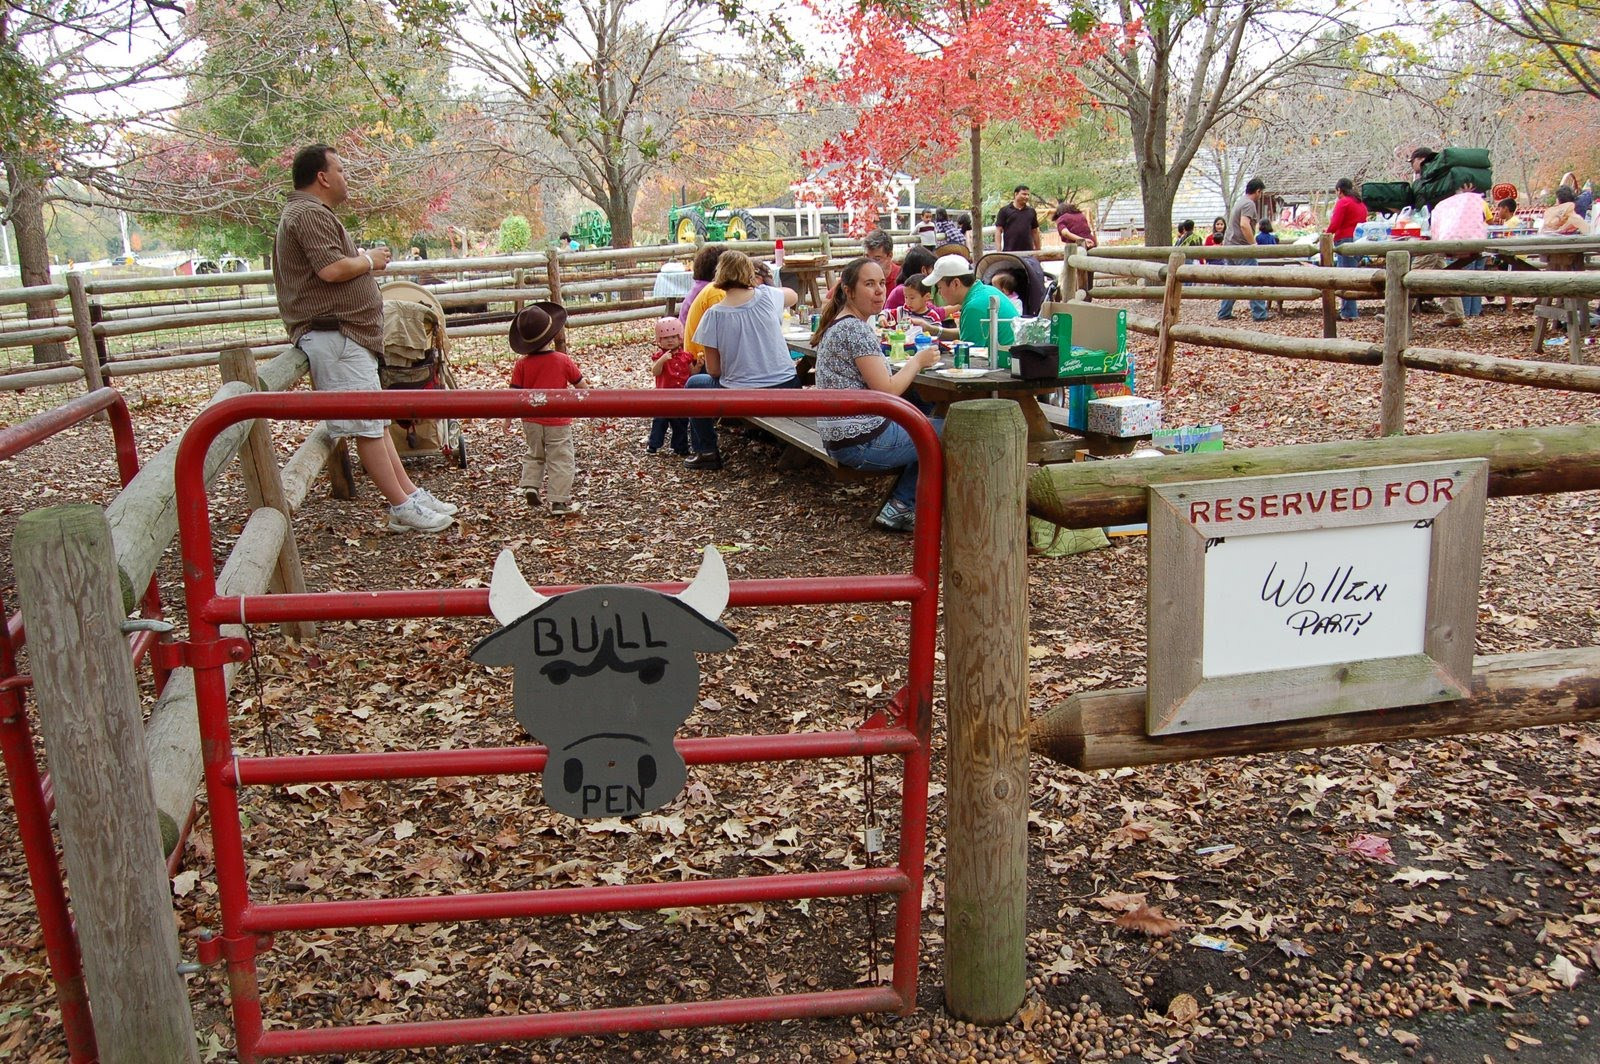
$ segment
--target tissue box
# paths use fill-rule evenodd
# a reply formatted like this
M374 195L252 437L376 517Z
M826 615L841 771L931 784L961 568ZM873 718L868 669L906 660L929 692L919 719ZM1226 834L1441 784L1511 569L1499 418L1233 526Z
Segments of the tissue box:
M1063 377L1088 374L1121 373L1128 369L1128 356L1126 350L1116 352L1073 346L1070 350L1070 354L1060 356L1058 363L1058 375Z
M1124 438L1151 435L1161 424L1161 401L1134 396L1118 396L1110 398L1097 399L1088 403L1088 432Z

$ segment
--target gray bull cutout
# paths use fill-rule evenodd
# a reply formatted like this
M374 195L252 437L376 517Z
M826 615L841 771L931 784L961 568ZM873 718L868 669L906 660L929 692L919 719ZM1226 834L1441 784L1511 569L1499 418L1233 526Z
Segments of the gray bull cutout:
M486 666L514 666L513 697L516 717L528 733L548 747L543 793L550 808L573 817L632 816L658 808L674 799L686 783L686 765L672 743L674 734L696 704L699 685L698 651L723 651L738 640L717 621L728 601L728 577L720 553L708 545L694 582L676 597L644 588L596 586L545 598L527 584L508 549L498 555L490 588L490 611L503 626L476 645L470 658Z

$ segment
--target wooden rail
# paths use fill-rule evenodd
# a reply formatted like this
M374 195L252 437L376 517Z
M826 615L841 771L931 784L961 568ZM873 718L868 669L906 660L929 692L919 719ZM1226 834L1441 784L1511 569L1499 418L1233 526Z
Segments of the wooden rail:
M1410 268L1413 252L1468 253L1485 250L1572 254L1600 244L1597 239L1546 238L1524 240L1379 243L1383 269L1264 265L1225 266L1191 263L1189 259L1228 248L1110 248L1069 255L1065 265L1070 285L1096 272L1141 283L1084 288L1084 296L1162 300L1158 317L1128 314L1129 328L1156 337L1155 388L1163 391L1171 382L1175 344L1182 342L1295 358L1385 367L1382 384L1384 434L1404 432L1404 370L1413 368L1503 383L1591 392L1600 391L1600 367L1583 367L1584 302L1600 295L1600 272L1566 270L1514 273ZM1410 303L1419 295L1523 295L1565 300L1571 365L1558 372L1529 368L1550 365L1443 349L1411 349ZM1243 329L1178 324L1182 299L1322 300L1324 336L1320 340L1277 336ZM1382 346L1337 339L1337 317L1329 311L1336 297L1384 297L1386 314ZM1338 251L1351 255L1370 245L1345 244ZM1326 262L1332 254L1331 238L1324 238L1321 258ZM1251 250L1275 251L1279 246L1233 249L1239 258ZM1169 252L1166 263L1148 261L1157 250Z
M281 350L287 339L278 328L259 336L262 326L278 320L271 271L190 276L98 279L75 273L71 283L0 291L0 304L60 304L48 318L0 320L0 349L44 346L76 341L76 358L0 369L0 392L84 380L93 388L104 378L216 364L224 348L248 343L260 355ZM569 330L654 318L669 310L669 299L646 296L661 262L687 262L698 249L694 244L667 245L574 252L534 252L492 257L392 262L385 272L385 278L447 277L424 285L448 308L499 305L495 320L447 325L447 334L457 338L499 335L512 312L529 301L548 298L570 303ZM152 350L148 340L136 351L109 352L107 341L224 326L249 326L253 333L212 336L180 343L172 350ZM785 249L795 255L820 253L827 268L837 257L860 254L860 242L838 237L786 238ZM727 245L753 254L771 255L774 241L739 241ZM606 297L591 304L588 296Z

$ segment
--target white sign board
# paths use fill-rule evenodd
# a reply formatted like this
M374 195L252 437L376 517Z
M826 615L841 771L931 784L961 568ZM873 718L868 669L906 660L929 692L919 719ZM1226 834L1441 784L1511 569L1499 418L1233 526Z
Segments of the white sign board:
M1380 658L1422 653L1432 528L1425 522L1399 522L1385 525L1334 528L1250 536L1233 536L1214 543L1205 551L1203 678L1343 662L1355 657Z
M1151 547L1148 733L1155 735L1464 698L1470 687L1488 462L1473 460L1161 485L1150 488Z

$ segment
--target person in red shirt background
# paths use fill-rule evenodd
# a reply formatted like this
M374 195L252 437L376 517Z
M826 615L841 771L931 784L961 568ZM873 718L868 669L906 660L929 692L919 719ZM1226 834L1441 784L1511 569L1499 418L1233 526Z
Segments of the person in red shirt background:
M1092 252L1098 245L1091 222L1076 203L1064 203L1059 208L1055 218L1056 229L1064 245L1066 255L1070 257L1074 250L1080 249L1087 253ZM1092 288L1093 273L1086 272L1079 274L1086 291ZM1072 299L1076 294L1069 294Z
M510 324L508 344L519 357L512 370L510 387L520 389L557 390L588 387L579 368L567 353L555 350L555 342L567 322L567 313L560 304L543 300L526 306ZM522 427L528 454L523 458L519 486L531 508L541 509L541 492L551 515L560 516L578 512L580 508L571 498L575 469L575 451L571 417L524 417Z
M1357 225L1364 223L1368 220L1368 210L1362 201L1355 196L1353 180L1341 177L1336 183L1337 199L1325 231L1333 236L1335 247L1354 240L1354 231ZM1340 302L1340 319L1348 321L1356 320L1359 315L1358 302L1353 299L1342 298ZM1357 267L1361 261L1359 257L1341 254L1335 250L1335 265L1339 267Z
M653 354L651 368L656 388L683 388L693 369L694 359L684 347L684 326L674 317L662 317L655 322L656 350ZM650 455L658 454L670 431L672 453L685 458L689 453L687 417L674 418L656 417L652 421L646 449Z
M1227 218L1219 216L1213 220L1211 232L1204 239L1203 246L1218 246L1223 243L1227 225ZM1217 260L1205 259L1201 261L1209 265L1220 265L1225 264L1225 260Z

